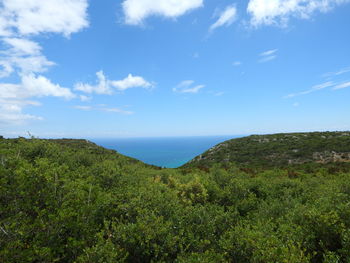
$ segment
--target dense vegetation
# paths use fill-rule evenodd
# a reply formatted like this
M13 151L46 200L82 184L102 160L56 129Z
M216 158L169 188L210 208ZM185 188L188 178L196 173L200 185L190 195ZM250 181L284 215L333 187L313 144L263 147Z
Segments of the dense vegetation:
M84 140L45 140L20 138L16 139L0 139L0 262L78 262L233 262L238 263L257 262L350 262L350 172L347 166L313 166L305 165L274 168L262 170L248 169L227 162L224 167L213 165L204 169L192 168L170 169L160 169L123 156L113 151L104 149Z
M350 162L350 132L315 132L311 133L295 133L283 134L261 135L254 135L247 137L229 140L219 144L209 150L203 154L195 158L190 162L184 165L184 167L210 167L216 164L220 164L224 165L233 163L241 167L269 168L290 166L307 163L345 163Z

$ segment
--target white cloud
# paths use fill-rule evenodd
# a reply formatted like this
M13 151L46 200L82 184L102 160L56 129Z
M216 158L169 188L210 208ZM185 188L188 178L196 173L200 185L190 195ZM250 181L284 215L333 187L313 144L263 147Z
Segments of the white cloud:
M91 100L93 98L88 96L82 95L79 96L79 97L81 101L86 102Z
M3 78L8 76L11 75L11 74L14 70L10 63L7 61L0 61L0 78Z
M4 49L0 51L0 78L8 77L12 74L16 74L21 80L20 84L4 83L0 83L0 123L21 124L27 120L39 120L42 118L33 115L22 113L23 109L28 106L38 106L38 102L33 102L26 100L32 97L40 97L47 96L62 97L68 99L75 97L71 90L53 83L45 77L37 74L45 71L56 63L48 60L42 53L42 46L29 38L44 33L55 33L62 34L67 37L76 32L88 26L87 13L88 0L0 0L0 41Z
M26 100L33 97L42 97L47 96L62 97L68 99L73 98L74 94L68 89L52 83L50 80L42 76L36 76L31 74L23 76L20 84L4 83L0 83L0 123L19 125L24 123L29 120L42 120L41 117L23 113L23 108L30 106L40 106L40 103Z
M343 89L346 88L350 87L350 82L344 82L344 83L336 85L337 86L334 86L333 90Z
M47 71L49 67L55 65L55 63L48 60L45 56L41 55L37 56L33 56L21 57L18 56L12 57L7 58L7 61L14 67L18 68L19 72L22 74L35 73L39 73Z
M92 110L92 107L90 106L84 106L78 105L73 107L76 109L87 111Z
M131 88L150 88L154 85L147 81L143 78L139 76L134 76L130 74L122 80L108 80L104 74L102 70L96 73L98 79L96 84L94 85L83 83L77 83L74 89L80 91L87 93L94 93L98 94L111 95L114 90L124 91Z
M87 93L107 94L109 95L112 94L112 90L108 80L106 78L103 72L104 71L100 71L96 73L97 79L98 77L97 83L96 85L92 85L84 83L78 83L76 84L74 89L80 91Z
M195 86L191 88L184 89L179 92L183 93L197 93L206 86L204 85L199 85Z
M193 83L194 85L194 81L192 80L185 80L180 83L174 88L173 89L174 92L183 93L193 93L193 94L197 93L206 86L204 85L198 85L192 86Z
M259 55L261 58L259 59L259 63L262 63L267 62L273 60L278 57L277 56L276 54L278 50L279 49L275 49L271 50L268 50L259 54Z
M27 99L35 97L37 98L51 96L56 97L60 97L68 99L74 98L75 95L69 89L61 87L60 85L52 83L50 80L42 76L36 76L32 74L21 76L21 83L17 84L7 83L0 83L0 123L3 123L15 125L19 125L24 123L29 120L42 120L41 117L23 113L23 109L29 106L40 106L40 103L35 101L30 101Z
M260 52L260 56L264 56L263 57L274 55L278 50L279 49L275 49L271 50L268 50L261 53Z
M42 120L42 118L37 116L32 115L23 113L23 108L29 106L37 106L41 105L38 102L21 100L14 100L4 99L0 98L0 124L24 124L26 121L31 120Z
M250 22L253 26L268 25L273 25L286 26L288 22L291 17L295 17L305 19L309 19L314 13L319 12L325 13L329 11L336 6L345 3L350 2L349 0L250 0L248 4L247 11L251 16L251 20Z
M59 33L68 36L73 33L80 31L83 28L88 26L87 15L87 0L6 0L2 0L2 7L0 10L0 21L3 22L0 32L3 36L7 36L15 34L22 35L34 35L42 33Z
M219 17L215 23L210 26L209 31L212 31L222 26L230 26L235 20L237 16L237 10L235 6L236 5L231 5L227 7L226 8L226 9L220 13Z
M36 76L32 74L22 76L20 84L0 83L0 88L1 92L0 94L0 98L5 99L25 99L33 97L42 97L47 96L62 97L68 99L74 98L76 96L68 88L64 88L57 84L52 83L51 81L43 76Z
M47 96L62 97L68 99L74 98L75 96L68 88L64 88L57 84L52 83L50 80L43 76L39 76L37 77L32 74L31 75L27 75L22 77L22 89L27 92L29 92L25 95L32 97L40 97Z
M329 72L323 75L323 77L332 77L337 76L350 72L350 67L346 68L345 68L338 70L340 71L333 72Z
M339 70L339 71L334 73L335 76L336 74L336 76L344 74L350 72L350 68L345 68L341 70Z
M350 81L339 84L336 83L332 81L329 81L318 85L316 85L307 90L297 93L293 93L286 96L283 98L293 98L299 96L305 95L321 90L328 88L330 88L333 90L337 90L346 88L350 87Z
M6 52L8 52L13 54L28 55L35 55L40 54L41 50L41 46L37 43L27 39L19 38L4 38L3 41L12 48Z
M308 94L321 90L326 88L331 87L335 85L335 83L331 81L323 83L322 84L316 85L309 89L302 92L297 93L293 93L286 96L283 98L291 98Z
M0 8L0 36L10 36L12 34L7 28L8 21L7 20L2 14L4 12L3 9Z
M264 57L259 60L259 63L264 63L270 61L271 61L277 58L277 56L275 55L270 56Z
M131 111L126 111L119 108L101 108L101 110L106 112L117 113L127 115L131 115L135 113Z
M213 95L215 96L221 96L225 94L224 92L218 92Z
M151 88L153 85L149 82L147 81L143 78L139 76L134 76L131 74L130 73L127 77L122 80L114 81L110 81L110 85L117 89L118 90L123 91L130 88L140 87L143 88Z
M54 65L55 63L48 61L46 57L41 54L41 46L37 43L27 39L23 38L3 38L2 41L8 48L0 53L0 64L3 68L0 72L0 78L6 77L17 70L19 74L38 73L46 71L49 67Z
M235 61L231 64L234 66L236 66L236 67L241 65L242 63L239 61Z
M107 112L114 113L122 114L126 115L130 115L134 113L132 111L128 111L118 108L110 108L105 106L107 105L97 105L96 107L88 106L87 106L78 105L73 107L76 109L77 109L85 111L95 110Z
M203 0L125 0L122 4L123 9L125 16L125 23L132 25L141 25L146 18L153 15L162 16L170 18L175 18L184 14L192 10L203 6Z
M0 106L1 111L0 114L0 124L18 125L22 125L26 123L26 121L33 120L44 120L42 119L44 118L33 115L27 114L22 113L22 111L18 112L14 111L3 111L2 106Z
M43 33L59 33L68 36L88 26L87 15L87 0L2 0L0 8L0 39L8 49L1 51L0 64L3 68L0 72L0 77L8 77L17 67L20 73L34 73L43 72L55 63L48 60L41 52L42 48L39 44L29 39L31 36Z

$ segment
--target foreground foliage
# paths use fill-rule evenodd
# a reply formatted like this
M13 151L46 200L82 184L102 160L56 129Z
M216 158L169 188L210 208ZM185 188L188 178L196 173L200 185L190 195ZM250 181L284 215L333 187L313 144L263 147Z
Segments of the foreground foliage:
M0 262L159 262L315 262L350 262L350 173L345 167L338 169L320 166L305 166L255 171L226 165L224 169L214 165L206 170L192 169L161 169L153 167L82 140L43 140L13 139L0 139Z

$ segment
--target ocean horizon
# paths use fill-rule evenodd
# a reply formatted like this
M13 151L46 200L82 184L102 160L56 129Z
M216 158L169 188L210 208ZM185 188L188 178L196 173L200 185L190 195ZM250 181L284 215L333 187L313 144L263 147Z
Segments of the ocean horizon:
M238 135L233 135L229 136L203 136L181 137L165 137L143 138L108 138L91 139L91 141L105 148L115 150L119 153L139 160L145 163L167 168L176 168L181 166L212 147L227 140L242 137Z

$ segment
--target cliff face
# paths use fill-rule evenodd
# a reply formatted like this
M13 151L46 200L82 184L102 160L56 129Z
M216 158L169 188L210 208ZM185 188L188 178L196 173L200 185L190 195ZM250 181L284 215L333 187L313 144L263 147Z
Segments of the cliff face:
M192 160L188 163L183 167L209 167L215 164L224 164L233 163L240 166L277 167L296 164L315 163L350 162L350 132L315 132L313 133L297 133L264 135L254 135L247 137L230 140L217 145Z

